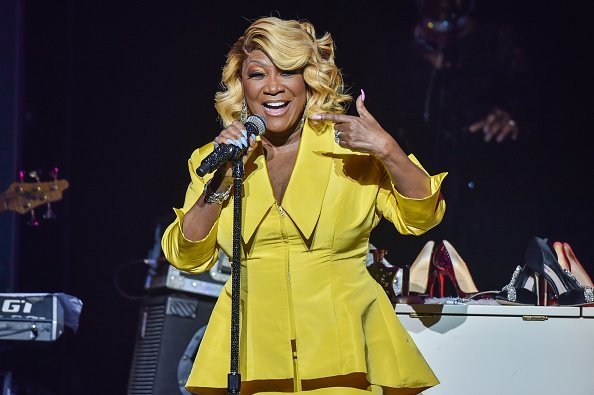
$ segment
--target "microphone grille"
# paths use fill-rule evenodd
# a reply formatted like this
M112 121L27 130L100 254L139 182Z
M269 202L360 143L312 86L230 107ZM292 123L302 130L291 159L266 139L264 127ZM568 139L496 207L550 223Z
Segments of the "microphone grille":
M246 124L249 123L253 124L256 127L258 136L259 135L261 135L265 132L266 128L266 123L263 117L262 117L258 115L251 115L246 119Z

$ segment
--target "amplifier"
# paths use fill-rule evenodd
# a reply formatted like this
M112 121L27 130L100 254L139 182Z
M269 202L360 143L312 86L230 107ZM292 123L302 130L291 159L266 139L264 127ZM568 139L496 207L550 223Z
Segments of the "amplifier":
M225 283L229 279L231 272L231 266L228 257L221 251L218 259L214 266L207 272L199 274L191 274L178 270L167 262L164 257L159 257L158 263L154 263L147 277L145 284L145 289L168 289L186 292L213 297L218 297Z
M37 294L29 293L21 294L17 293L9 294L0 294L0 340L52 341L57 340L63 332L64 328L64 310L56 294Z
M169 215L163 217L157 222L154 232L154 240L153 245L144 261L149 267L144 287L148 290L154 290L165 289L185 292L212 297L218 297L224 285L231 275L231 266L229 258L225 253L220 250L219 257L213 268L204 273L198 274L192 274L180 271L171 265L164 257L161 247L161 239L164 231L173 218Z
M134 354L131 366L128 387L127 395L190 395L184 388L203 335L216 300L209 297L176 293L167 295L147 296L143 301L140 312Z

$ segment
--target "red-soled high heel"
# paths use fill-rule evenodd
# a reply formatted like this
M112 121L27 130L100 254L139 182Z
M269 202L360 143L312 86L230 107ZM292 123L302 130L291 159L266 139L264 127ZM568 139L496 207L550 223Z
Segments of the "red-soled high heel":
M431 274L429 278L429 285L428 283L429 295L431 297L439 297L444 298L444 293L445 277L443 273L438 272L438 270L434 269ZM439 295L436 295L435 289L436 285L439 291Z
M570 271L574 274L576 278L581 284L585 286L594 287L594 283L580 262L577 258L572 248L569 243L563 241L563 249L570 266Z
M555 241L553 247L557 256L557 259L561 267L571 272L582 285L587 286L594 287L594 283L578 259L569 243L565 242Z
M553 244L553 248L557 256L557 260L560 265L562 269L566 269L571 272L571 267L563 247L563 243L559 241L555 241Z
M438 278L440 282L440 296L444 298L444 280L446 275L449 278L456 290L458 298L467 298L479 292L474 282L466 264L459 254L447 240L443 240L442 242L435 250L432 261L435 271L430 288L430 292L434 290L435 282Z

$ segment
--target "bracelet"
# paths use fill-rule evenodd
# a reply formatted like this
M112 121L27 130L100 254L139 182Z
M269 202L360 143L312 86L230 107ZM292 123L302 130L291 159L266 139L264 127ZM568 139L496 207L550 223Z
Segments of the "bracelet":
M230 191L233 185L232 183L228 186L226 190L221 192L211 191L210 186L212 179L207 181L204 187L205 202L210 204L215 203L221 205L230 197Z

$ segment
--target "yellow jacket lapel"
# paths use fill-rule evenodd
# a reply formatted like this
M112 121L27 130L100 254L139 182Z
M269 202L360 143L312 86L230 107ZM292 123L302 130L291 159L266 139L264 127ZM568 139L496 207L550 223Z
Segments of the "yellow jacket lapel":
M306 239L310 239L320 214L331 170L332 158L331 154L335 145L332 132L332 123L327 123L314 128L306 121L295 165L281 205L291 218Z
M310 238L317 223L329 178L332 162L331 154L335 145L332 132L332 123L326 123L314 128L306 121L303 132L295 165L281 205L291 218L306 239ZM243 207L243 221L242 234L244 242L248 243L259 225L275 201L269 178L262 147L261 143L245 165L245 173Z
M243 219L242 234L244 242L248 243L260 223L270 208L275 202L274 196L268 175L265 158L261 143L259 143L256 149L245 164L245 172L243 200Z

